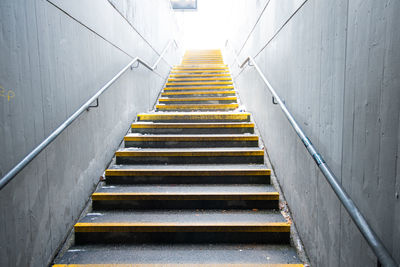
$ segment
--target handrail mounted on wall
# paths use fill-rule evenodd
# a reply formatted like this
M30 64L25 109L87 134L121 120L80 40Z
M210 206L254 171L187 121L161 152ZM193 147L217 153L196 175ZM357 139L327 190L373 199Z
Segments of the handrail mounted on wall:
M133 64L137 62L140 63L151 71L155 71L159 63L170 46L173 42L177 48L178 46L175 40L170 40L152 67L144 60L139 57L136 57L133 59L123 68L109 81L102 87L88 100L56 129L43 141L36 147L17 164L7 173L0 180L0 190L3 188L25 167L44 149L53 141L76 119L86 110L88 110L93 102L96 101L98 106L98 100L99 96L105 92L119 77L129 69L132 69Z
M398 265L384 246L382 242L373 230L348 194L347 194L342 186L323 158L311 142L287 108L284 102L276 92L257 64L253 57L250 56L245 59L242 64L239 64L238 58L234 49L227 39L225 45L230 47L233 52L234 58L240 68L243 69L247 64L254 67L268 88L274 99L281 108L284 114L314 160L333 190L364 237L374 252L378 259L378 266L397 267Z

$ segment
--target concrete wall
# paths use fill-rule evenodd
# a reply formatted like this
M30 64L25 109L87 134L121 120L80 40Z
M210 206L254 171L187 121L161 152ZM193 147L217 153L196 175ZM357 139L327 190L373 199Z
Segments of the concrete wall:
M399 121L400 99L400 16L400 1L348 0L327 1L307 0L281 0L255 1L236 1L229 11L233 30L230 39L241 61L249 55L254 57L262 70L309 137L319 150L340 181L397 261L400 262L400 158L400 125ZM376 266L376 258L321 174L290 126L279 107L271 104L271 96L253 67L247 67L241 72L230 55L228 62L232 64L236 83L241 99L253 114L260 130L275 171L291 210L297 227L313 266Z
M112 1L122 4L114 6L106 0L91 1L73 0L68 1L54 0L2 0L0 4L0 93L0 177L8 171L88 99L134 57L140 56L152 65L170 39L179 36L176 22L168 1ZM100 107L84 113L0 192L0 266L47 266L83 209L91 193L137 113L150 110L169 72L170 64L176 64L183 52L172 47L161 62L155 74L142 66L126 73L106 92L99 99ZM131 20L127 8L147 11L145 16Z

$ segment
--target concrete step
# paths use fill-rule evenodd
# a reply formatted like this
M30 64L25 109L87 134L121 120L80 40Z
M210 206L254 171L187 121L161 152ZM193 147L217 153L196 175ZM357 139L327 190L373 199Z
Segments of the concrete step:
M209 82L206 81L202 82L167 82L166 85L167 87L186 86L215 86L220 85L218 86L225 85L231 85L234 83L231 81L211 81Z
M155 148L173 148L196 147L258 147L258 136L256 135L231 134L227 135L215 134L204 134L182 135L183 134L175 135L149 135L133 134L125 135L124 139L125 147Z
M225 65L221 64L216 66L215 65L207 64L184 64L182 65L176 66L171 69L174 70L229 70L229 68Z
M171 74L175 74L188 73L192 74L195 73L209 74L214 73L222 74L224 73L228 74L230 73L228 69L213 69L199 70L185 69L181 69L179 70L171 70Z
M94 211L105 210L120 210L143 209L243 209L278 209L279 195L272 185L236 185L160 185L156 186L152 185L120 186L113 187L107 186L101 188L92 194L92 206Z
M242 147L234 148L228 147L230 148L187 148L173 149L165 148L161 149L151 148L144 149L134 148L126 148L120 149L115 153L116 159L116 164L242 164L246 163L255 164L264 164L264 150L260 148L252 148Z
M236 96L236 92L230 89L225 89L227 90L201 90L181 91L183 90L175 91L170 91L172 90L165 91L161 93L161 97L176 98L184 98L189 97L187 98L198 97L221 97Z
M162 123L140 122L136 122L131 125L131 133L154 134L233 134L250 133L254 133L254 123L252 122L220 123L222 122L216 123Z
M182 82L199 81L231 81L233 80L229 77L195 77L197 78L192 77L188 77L174 78L170 77L169 79L168 77L168 82Z
M230 90L228 91L233 91L234 88L235 87L227 85L229 86L196 86L198 87L193 86L169 87L165 87L163 90L164 94L166 92L171 92L178 91L176 92L193 91L205 91L209 90L214 91L225 91Z
M207 243L219 242L228 243L267 243L272 244L277 243L286 244L290 243L290 225L278 211L271 211L257 210L253 211L243 210L156 210L135 211L105 211L89 213L74 226L76 244L124 243Z
M234 110L238 108L239 107L239 103L231 103L227 104L157 104L156 106L156 110L165 111L207 111L222 110L220 111Z
M73 246L59 259L54 267L90 267L85 264L114 264L110 266L108 265L95 266L99 267L185 267L289 267L303 267L296 253L295 249L286 244L265 245L263 244L160 244L156 245L150 244L141 244L133 245L87 245Z
M212 77L231 77L231 75L229 74L170 74L170 76L168 77L175 78L195 78Z
M142 121L161 122L221 122L250 122L250 113L244 112L178 112L174 113L170 112L156 112L154 113L141 113L137 115L137 121L144 122Z
M201 104L199 103L206 104L222 104L233 103L237 103L237 97L235 96L226 96L224 97L180 97L182 98L175 97L169 98L171 97L165 98L167 97L160 97L158 100L159 103L168 105L169 104Z
M209 65L214 64L219 65L224 64L224 62L223 60L211 59L200 59L196 60L192 59L194 60L184 60L183 59L182 64L187 65L207 64Z
M198 165L193 164L189 165L114 165L105 171L106 185L125 184L212 184L270 184L270 178L271 170L264 165L258 165L254 164L250 165L243 164L207 165Z

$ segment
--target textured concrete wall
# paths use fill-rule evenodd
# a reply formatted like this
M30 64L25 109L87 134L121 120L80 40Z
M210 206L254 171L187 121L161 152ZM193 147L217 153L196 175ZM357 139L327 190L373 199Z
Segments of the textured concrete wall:
M176 22L168 1L127 1L125 6L115 6L105 0L94 1L84 0L63 1L59 0L5 0L0 2L0 153L0 176L2 176L46 137L134 57L140 56L152 65L170 39L179 35ZM142 66L126 73L106 92L99 99L100 107L84 113L0 192L0 266L45 266L49 263L81 212L105 168L137 113L152 109L155 100L169 72L169 64L176 64L182 52L172 46L166 55L166 60L161 61L155 74ZM135 10L146 10L146 15L130 21L126 6Z
M242 61L249 55L254 57L264 73L314 144L319 150L346 190L398 262L400 262L400 175L399 171L400 133L399 113L400 107L400 20L400 1L348 0L329 1L305 0L271 0L267 1L246 1L233 5L229 11L233 27L240 30L232 31L230 40ZM265 143L274 168L292 212L297 227L313 266L376 266L376 258L321 174L290 126L279 107L271 104L271 96L253 67L246 67L241 73L230 55L237 87L246 106L253 113Z

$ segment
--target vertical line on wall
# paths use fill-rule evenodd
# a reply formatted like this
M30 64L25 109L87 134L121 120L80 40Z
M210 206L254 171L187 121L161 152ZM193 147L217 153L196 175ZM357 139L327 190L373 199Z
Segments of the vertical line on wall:
M347 0L346 4L346 13L347 13L346 17L344 45L344 64L343 85L343 93L342 98L343 96L342 104L343 102L342 111L342 141L341 156L341 160L343 163L343 158L344 144L343 140L345 132L344 122L345 120L345 101L346 89L347 58L347 47L348 37L349 15L349 0ZM338 251L339 257L339 265L341 261L342 239L342 206L340 203L339 208L339 253ZM341 164L340 173L340 184L344 185L342 183L343 179L343 164ZM354 121L353 119L353 123L354 125Z

